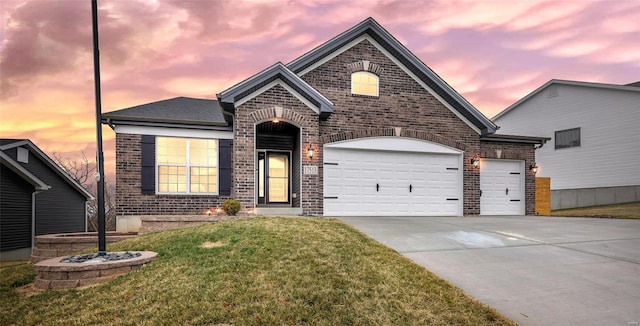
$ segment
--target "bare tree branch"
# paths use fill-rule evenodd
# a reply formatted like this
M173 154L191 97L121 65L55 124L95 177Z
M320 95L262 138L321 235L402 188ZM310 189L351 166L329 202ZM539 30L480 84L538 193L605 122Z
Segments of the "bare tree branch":
M79 155L79 159L73 160L67 157L64 157L55 151L52 153L54 162L57 164L72 178L95 195L96 189L94 178L94 174L96 170L96 165L94 161L90 161L84 152ZM105 219L107 230L115 230L115 222L116 218L115 211L115 184L105 182ZM89 231L96 231L98 224L98 217L97 198L88 202L88 227Z
M79 183L87 188L87 186L92 186L94 182L91 182L93 175L96 170L96 166L95 162L90 162L83 150L79 156L79 160L73 160L68 157L64 158L58 153L54 151L53 154L53 158L54 162L64 169L71 177Z

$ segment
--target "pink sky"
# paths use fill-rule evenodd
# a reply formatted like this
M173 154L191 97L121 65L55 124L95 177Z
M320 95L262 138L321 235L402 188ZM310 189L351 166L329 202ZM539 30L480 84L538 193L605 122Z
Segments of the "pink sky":
M103 112L179 96L215 98L215 94L279 61L287 63L370 16L374 18L411 51L489 118L550 79L564 79L617 84L626 84L640 80L640 1L435 1L379 1L357 0L348 1L212 0L185 1L141 0L98 0L99 12ZM2 0L0 9L0 138L28 138L49 154L54 151L71 158L83 151L90 157L95 157L95 125L90 0L28 1ZM105 126L104 135L106 173L112 177L114 168L114 133Z

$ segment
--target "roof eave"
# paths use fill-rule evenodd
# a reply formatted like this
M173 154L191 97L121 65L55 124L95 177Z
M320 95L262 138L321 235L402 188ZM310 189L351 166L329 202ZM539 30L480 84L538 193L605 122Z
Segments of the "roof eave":
M235 103L244 98L251 89L257 85L273 78L280 79L284 82L305 93L306 97L312 99L318 110L321 117L330 115L333 111L333 103L308 84L280 62L271 66L235 85L228 89L217 94L218 100L221 105L226 112L235 113Z
M39 148L29 140L26 140L13 143L0 147L1 150L22 146L25 146L29 147L30 151L47 164L51 168L60 176L64 179L66 179L69 184L79 192L88 200L93 200L94 196L74 179L49 157Z
M491 134L493 135L481 136L480 139L481 141L502 142L514 143L529 144L543 145L552 138L545 137L525 136L508 135L496 134Z
M12 159L8 155L1 151L0 152L0 161L12 171L28 182L29 184L33 185L36 191L42 191L49 190L51 187L38 178L19 164Z
M102 115L102 120L104 124L104 121L120 121L143 122L168 123L175 123L191 125L216 126L227 126L227 122L209 122L198 120L191 120L169 119L156 118L136 117L125 116L111 115L107 113Z
M232 127L228 124L224 125L214 125L191 123L185 123L173 121L169 122L157 122L137 120L130 120L108 119L103 118L101 121L102 124L111 125L115 126L120 125L154 127L176 128L187 129L210 130L232 131Z

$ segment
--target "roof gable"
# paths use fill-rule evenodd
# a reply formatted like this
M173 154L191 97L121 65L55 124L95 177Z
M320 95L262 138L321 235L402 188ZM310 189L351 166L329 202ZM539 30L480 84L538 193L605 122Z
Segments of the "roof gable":
M136 106L102 114L102 118L103 122L121 121L138 122L163 123L182 124L212 126L226 126L228 125L218 101L209 99L203 99L184 97L175 97L177 98L168 99Z
M336 52L347 47L353 42L366 35L372 39L391 59L402 67L424 87L456 113L478 129L482 135L496 132L497 126L480 112L404 46L372 18L370 17L353 27L289 63L287 67L297 75L303 75L319 64L336 55Z
M235 106L243 103L272 87L274 83L278 83L297 96L301 96L301 100L317 113L319 114L321 119L326 120L333 111L333 103L330 101L280 62L278 62L253 76L245 80L218 94L218 98L223 107L226 111L235 112Z
M57 164L50 158L39 148L29 140L18 140L13 142L9 141L7 143L1 142L0 143L4 143L4 145L0 146L0 151L4 151L12 148L21 147L25 147L32 153L36 156L55 173L61 177L88 200L95 198L81 185L77 181L72 178Z
M34 186L36 191L37 190L41 191L50 189L50 187L45 183L23 167L17 162L13 160L10 156L1 151L0 152L0 163L7 167L30 184Z
M637 92L640 93L640 87L634 86L633 83L626 85L622 85L599 83L577 81L563 80L552 79L546 83L539 87L494 116L492 120L496 120L503 116L509 112L517 108L522 104L535 96L552 85L564 85L595 88L612 90Z

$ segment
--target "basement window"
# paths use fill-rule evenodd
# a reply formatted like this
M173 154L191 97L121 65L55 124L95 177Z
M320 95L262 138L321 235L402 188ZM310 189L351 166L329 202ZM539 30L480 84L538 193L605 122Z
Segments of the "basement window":
M571 129L557 131L555 133L555 149L558 149L574 147L581 147L581 128L575 128Z

